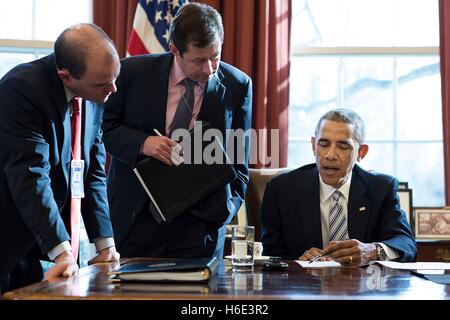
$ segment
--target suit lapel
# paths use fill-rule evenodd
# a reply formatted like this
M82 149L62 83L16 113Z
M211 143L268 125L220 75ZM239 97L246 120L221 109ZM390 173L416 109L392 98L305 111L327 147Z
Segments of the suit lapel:
M318 170L315 168L309 172L309 177L303 180L302 185L298 179L297 185L299 192L299 197L295 197L298 202L295 208L302 208L300 217L301 221L300 225L303 229L307 243L307 248L315 247L319 248L323 248L321 224L320 203L319 181Z
M198 118L196 119L203 121L208 121L212 123L213 127L217 128L224 132L225 127L224 123L224 119L227 119L227 115L225 115L225 112L223 100L226 90L225 86L222 83L223 75L219 68L217 73L209 80L206 87L204 96Z
M68 112L68 104L66 100L63 83L58 76L56 66L54 54L50 54L45 61L45 69L52 89L49 93L59 116L59 121L55 122L55 128L58 139L62 139L62 145L58 142L58 148L61 148L61 163L66 181L68 183L69 172L68 163L70 162L71 146L71 137L70 116Z
M147 89L144 94L144 99L147 112L147 120L146 122L149 126L147 131L153 133L153 129L158 129L161 133L165 132L168 86L170 69L173 59L173 55L169 53L161 56L161 61L155 69L149 72L149 76L146 80L145 86Z
M348 230L350 239L358 239L362 241L365 239L366 232L370 214L371 204L371 200L368 196L367 189L361 178L360 171L359 167L355 165L354 170L353 168L352 178L349 195L348 210Z

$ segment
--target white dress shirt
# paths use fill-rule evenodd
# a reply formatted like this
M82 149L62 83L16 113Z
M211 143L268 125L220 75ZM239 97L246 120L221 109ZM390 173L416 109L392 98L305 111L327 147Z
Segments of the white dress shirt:
M331 197L335 190L339 190L342 195L338 201L343 209L343 214L345 215L348 228L348 206L349 194L352 176L351 171L348 180L338 189L324 183L319 173L320 187L320 202L321 220L322 240L324 249L329 243L329 211L331 203ZM387 256L387 260L393 260L399 257L398 253L393 249L383 243L377 243L382 246L385 251Z

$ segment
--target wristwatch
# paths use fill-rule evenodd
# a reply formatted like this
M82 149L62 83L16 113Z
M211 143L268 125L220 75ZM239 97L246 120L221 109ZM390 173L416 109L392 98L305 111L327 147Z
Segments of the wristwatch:
M386 252L385 251L383 247L379 244L375 244L376 246L377 260L381 261L385 261L387 258Z

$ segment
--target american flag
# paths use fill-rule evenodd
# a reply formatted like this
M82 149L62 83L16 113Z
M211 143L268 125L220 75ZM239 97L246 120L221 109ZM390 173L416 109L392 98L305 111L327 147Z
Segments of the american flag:
M131 32L127 48L127 56L149 53L160 53L168 51L169 25L179 8L184 4L188 2L187 0L139 0L138 2L133 24L133 28Z

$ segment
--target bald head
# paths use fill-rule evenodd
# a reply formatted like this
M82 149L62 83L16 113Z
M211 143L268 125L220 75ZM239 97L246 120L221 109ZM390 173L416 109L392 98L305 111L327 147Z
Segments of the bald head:
M63 31L56 41L54 47L56 62L58 69L67 69L73 78L80 79L84 75L88 66L92 61L110 64L119 59L118 55L113 42L103 30L94 24L83 23L74 25Z

